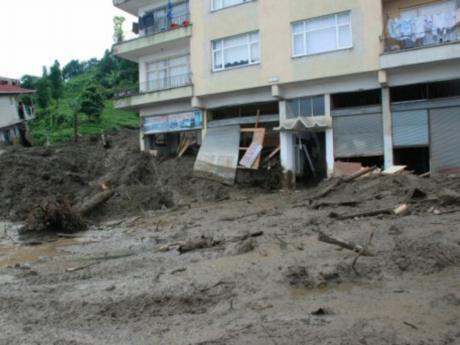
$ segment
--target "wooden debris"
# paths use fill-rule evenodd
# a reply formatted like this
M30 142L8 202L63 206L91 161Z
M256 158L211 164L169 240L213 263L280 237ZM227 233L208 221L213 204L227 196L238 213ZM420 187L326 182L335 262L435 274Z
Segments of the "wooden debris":
M95 195L88 200L83 203L79 206L76 207L76 210L83 216L88 214L92 212L92 211L106 202L114 195L114 191L112 190L106 190Z
M66 271L67 272L71 273L74 272L85 269L98 264L100 262L94 262L82 266L76 267L67 268Z
M400 216L405 216L409 215L411 211L410 210L409 206L406 204L401 204L403 205L399 205L394 211L394 214Z
M342 179L335 179L331 184L318 193L318 194L311 198L311 200L314 200L322 198L326 196L342 183Z
M405 169L406 171L407 166L403 165L395 165L397 166L393 166L387 169L382 172L385 175L394 175L401 174Z
M363 201L353 200L349 200L347 201L317 201L312 203L311 208L314 209L319 209L323 207L327 207L344 206L352 206L350 207L356 206L362 202Z
M377 167L375 166L371 167L368 167L364 168L350 176L344 178L343 181L345 182L349 182L353 181L358 178L369 173L374 171L377 170Z
M211 248L216 246L220 244L221 242L222 241L217 241L212 238L210 238L203 236L203 237L197 240L192 240L187 242L182 245L181 244L178 248L179 253L182 254L196 250L203 249Z
M329 244L335 245L348 250L352 251L361 255L362 256L369 256L371 257L376 255L366 247L350 241L346 241L342 239L328 235L322 232L320 232L318 238L319 241L322 242Z
M341 215L334 212L329 213L329 217L334 218L340 220L354 219L355 218L368 217L386 214L393 214L395 210L386 208L387 209L380 209L368 211L359 212L350 214Z

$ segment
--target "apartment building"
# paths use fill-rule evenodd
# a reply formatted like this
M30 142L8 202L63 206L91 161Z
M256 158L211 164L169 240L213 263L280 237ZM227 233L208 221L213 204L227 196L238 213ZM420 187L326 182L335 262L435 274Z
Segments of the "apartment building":
M258 121L280 143L282 167L296 175L312 168L324 176L331 173L337 160L377 164L386 167L401 163L418 172L429 171L439 172L460 170L460 103L460 0L193 0L187 1L143 0L114 0L114 5L138 17L140 21L133 26L139 37L114 45L114 51L119 56L139 63L139 87L135 90L122 90L115 101L115 107L139 111L141 118L141 149L148 149L158 145L175 146L178 141L178 133L190 131L198 136L223 136L231 126L251 127Z
M0 143L7 144L11 144L15 142L22 142L25 140L27 128L27 121L32 119L34 116L33 108L22 103L20 99L21 95L33 93L34 91L21 88L19 80L8 78L0 77Z

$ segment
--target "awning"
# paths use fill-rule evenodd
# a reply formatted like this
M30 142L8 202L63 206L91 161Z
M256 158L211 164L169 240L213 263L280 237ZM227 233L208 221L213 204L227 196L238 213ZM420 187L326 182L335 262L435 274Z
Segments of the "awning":
M325 116L317 116L315 117L299 117L295 119L289 119L282 122L280 126L274 129L276 131L295 131L316 130L323 129L332 127L332 121L331 117Z

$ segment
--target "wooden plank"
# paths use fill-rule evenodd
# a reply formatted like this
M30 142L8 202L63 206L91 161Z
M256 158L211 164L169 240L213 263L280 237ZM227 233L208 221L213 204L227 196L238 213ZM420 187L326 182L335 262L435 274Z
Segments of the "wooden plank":
M393 166L383 171L383 174L388 175L393 175L398 174L404 171L407 167L408 166L402 165L398 166Z
M252 168L253 165L260 155L263 146L257 143L253 142L243 157L240 162L240 165L246 168Z
M266 132L264 128L261 128L261 130L256 130L258 131L254 132L253 139L253 143L259 144L262 148L261 151L263 148L265 136L265 132ZM259 169L260 165L261 155L259 154L256 160L251 167L253 169Z

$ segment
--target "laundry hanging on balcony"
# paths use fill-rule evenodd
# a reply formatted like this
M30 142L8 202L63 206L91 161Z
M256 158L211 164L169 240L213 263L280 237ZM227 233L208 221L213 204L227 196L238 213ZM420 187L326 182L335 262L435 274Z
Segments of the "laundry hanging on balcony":
M154 26L154 13L152 12L145 15L139 19L139 28L140 30L144 30L150 27Z
M415 42L422 39L427 41L425 43L437 43L451 41L457 39L456 34L456 29L460 22L460 17L458 11L455 7L455 3L446 3L442 9L437 6L426 6L425 8L409 9L401 13L401 18L390 18L387 23L387 31L390 39L401 41L410 41Z

